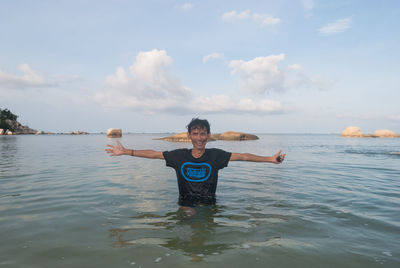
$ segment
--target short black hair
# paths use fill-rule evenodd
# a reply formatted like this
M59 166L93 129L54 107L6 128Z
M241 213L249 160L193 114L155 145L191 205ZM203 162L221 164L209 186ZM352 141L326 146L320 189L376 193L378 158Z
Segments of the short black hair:
M210 126L209 122L205 119L193 118L189 124L187 126L188 132L191 133L191 131L197 128L200 129L206 129L208 134L209 132L210 134Z

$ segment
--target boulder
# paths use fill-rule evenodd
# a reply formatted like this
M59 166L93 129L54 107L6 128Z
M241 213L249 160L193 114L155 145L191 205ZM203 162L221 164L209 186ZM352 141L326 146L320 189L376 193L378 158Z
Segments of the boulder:
M400 137L400 135L399 135L393 131L385 129L381 129L383 130L378 130L373 133L372 135L375 137L384 137L389 138L396 137Z
M208 141L223 140L237 141L250 140L255 140L259 138L255 135L240 132L236 132L228 131L230 132L225 132L221 134L212 134ZM175 134L171 136L157 139L159 140L169 141L176 142L191 142L187 135L187 132L180 132L182 133Z
M68 133L71 135L86 135L90 133L83 131L82 131L72 131ZM42 133L45 134L50 134L48 133Z
M19 126L16 130L16 134L36 134L37 130L29 128L28 126L19 125Z
M15 134L19 135L20 134L34 134L38 131L37 130L31 129L27 126L24 126L22 125L18 122L14 120L6 119L4 121L6 125L10 126L11 127L9 128L14 130L13 135ZM6 130L3 129L3 130L2 134L1 133L1 129L0 131L0 135L6 135Z
M373 134L363 134L358 127L350 126L343 130L341 134L339 134L343 137L355 137L374 138L378 138L380 137L385 138L400 137L400 135L390 130L384 129L375 131Z
M362 137L365 138L375 138L377 137L372 135L374 134L363 134Z
M11 131L10 130L6 130L5 135L13 135L15 134Z
M107 130L107 137L112 138L118 138L122 137L122 129L111 128Z
M341 132L340 136L345 137L363 137L363 133L361 131L359 127L351 126L349 126Z
M2 125L3 129L2 133L0 130L0 135L5 135L7 129L11 131L12 131L12 135L27 134L34 134L38 131L37 130L29 128L28 126L24 126L20 123L17 120L18 116L14 114L7 109L4 110L0 109L0 125Z
M191 142L191 141L188 137L187 132L183 132L175 134L174 135L162 138L157 139L157 140L161 140L175 142ZM215 141L215 139L210 137L211 138L207 141Z
M34 134L36 135L50 135L55 134L51 132L39 131Z
M251 134L244 133L242 132L237 132L229 131L221 134L218 134L214 136L213 137L218 140L225 140L238 141L251 140L255 140L259 139L258 136Z
M0 129L0 135L3 135L4 131L3 129Z
M170 141L175 142L191 142L187 135L187 132L181 132L183 133L178 133L171 136L160 138L158 140Z

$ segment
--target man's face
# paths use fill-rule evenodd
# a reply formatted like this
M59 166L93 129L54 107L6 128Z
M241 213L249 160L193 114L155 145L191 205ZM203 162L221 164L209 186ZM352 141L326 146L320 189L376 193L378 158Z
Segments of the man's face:
M193 128L189 134L188 132L188 137L190 138L194 148L197 149L204 149L210 136L210 135L205 128Z

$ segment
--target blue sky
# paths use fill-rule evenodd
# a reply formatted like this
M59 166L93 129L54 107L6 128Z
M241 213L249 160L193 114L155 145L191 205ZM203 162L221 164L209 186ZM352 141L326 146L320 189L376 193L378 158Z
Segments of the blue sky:
M21 1L3 0L0 4L0 23L3 27L0 39L0 109L8 108L19 116L20 122L38 130L61 132L80 130L99 132L115 127L132 132L181 132L192 117L208 118L214 132L230 130L264 133L338 133L348 126L359 126L364 133L371 133L378 129L388 129L400 133L399 43L400 1L305 0L243 1Z

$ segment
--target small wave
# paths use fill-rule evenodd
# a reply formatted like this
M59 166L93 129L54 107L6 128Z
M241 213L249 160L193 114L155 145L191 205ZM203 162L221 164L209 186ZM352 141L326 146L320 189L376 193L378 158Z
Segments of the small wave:
M357 154L371 156L393 156L397 157L396 156L400 157L400 152L384 151L380 151L362 150L345 150L344 153L349 154Z
M7 197L18 197L22 195L20 194L8 194L6 195L1 195L0 198Z

